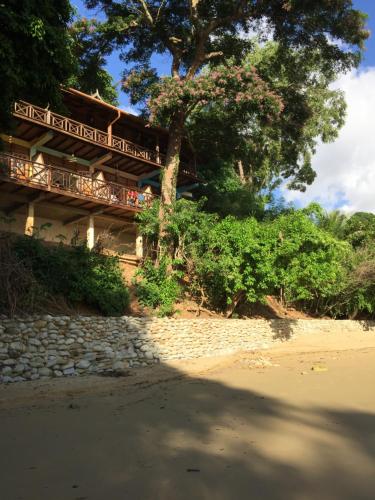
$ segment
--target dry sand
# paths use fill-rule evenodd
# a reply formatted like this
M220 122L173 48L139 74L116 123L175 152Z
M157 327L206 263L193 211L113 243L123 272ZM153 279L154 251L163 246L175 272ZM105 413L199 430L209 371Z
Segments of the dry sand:
M271 499L286 500L375 499L375 336L369 332L361 335L323 335L305 336L268 351L211 359L165 364L157 368L134 371L127 377L114 379L93 377L24 383L0 387L0 500L209 500Z

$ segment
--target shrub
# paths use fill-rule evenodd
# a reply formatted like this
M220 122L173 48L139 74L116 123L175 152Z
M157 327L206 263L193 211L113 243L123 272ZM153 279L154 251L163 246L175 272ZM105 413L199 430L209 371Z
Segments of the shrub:
M155 265L151 260L147 259L137 273L135 278L136 292L140 303L144 306L154 308L158 308L158 314L161 316L168 316L174 313L174 305L181 293L181 288L178 282L179 272L168 273L168 261L164 258L159 265Z
M83 303L95 307L102 313L106 315L120 315L124 313L129 304L129 293L122 276L117 257L107 256L89 250L83 242L70 248L60 244L56 246L48 246L36 237L22 237L16 238L13 244L13 250L19 261L32 272L36 282L51 296L62 296L71 304Z

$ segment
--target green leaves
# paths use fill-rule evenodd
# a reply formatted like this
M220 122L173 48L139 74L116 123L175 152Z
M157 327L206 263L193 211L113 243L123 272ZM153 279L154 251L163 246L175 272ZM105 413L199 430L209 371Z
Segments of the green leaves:
M2 86L0 100L0 127L4 130L10 130L12 122L11 109L13 102L18 99L24 99L43 106L59 107L61 104L60 85L65 82L74 71L75 64L72 52L71 38L68 32L68 27L72 17L72 10L68 0L9 0L4 4L0 4L0 71L2 75Z
M177 280L181 277L180 273L175 271L171 273L168 270L168 259L163 259L157 266L150 260L146 260L143 265L138 271L135 277L134 281L139 302L144 306L156 309L158 309L158 316L168 316L173 314L175 303L181 294L181 288Z
M31 273L45 294L57 298L62 297L69 303L73 305L83 303L99 310L103 315L114 316L124 314L129 304L129 293L122 276L117 258L107 256L88 250L84 242L70 248L62 245L48 247L40 240L34 237L18 237L13 244L13 250L18 259Z
M169 315L173 310L173 301L177 299L176 284L182 277L186 291L204 306L231 314L242 303L263 302L268 294L276 296L286 305L300 308L311 314L345 317L364 310L372 315L375 310L375 254L366 245L356 252L348 242L336 238L336 223L331 225L324 223L325 213L316 203L302 210L289 209L265 215L263 222L251 217L240 219L230 216L220 220L218 216L202 211L203 202L199 204L180 199L169 214L163 244L171 246L177 259L173 264L173 273L169 274L165 260L159 267L154 267L151 261L147 261L140 274L142 281L138 291L143 303L151 307L164 307ZM157 207L140 214L142 232L156 246L158 228ZM369 213L354 217L364 221L372 220Z

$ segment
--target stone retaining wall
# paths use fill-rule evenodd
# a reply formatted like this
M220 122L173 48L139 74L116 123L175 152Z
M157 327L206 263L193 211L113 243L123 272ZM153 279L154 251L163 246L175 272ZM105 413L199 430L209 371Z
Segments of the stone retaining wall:
M120 372L128 368L151 365L163 361L181 358L188 359L226 354L246 350L265 349L276 343L289 339L291 336L318 332L335 333L344 331L349 332L368 332L375 333L375 322L319 320L263 320L179 319L120 317L120 318L49 316L49 315L25 318L0 319L0 382L32 380L45 377L55 377L108 372Z

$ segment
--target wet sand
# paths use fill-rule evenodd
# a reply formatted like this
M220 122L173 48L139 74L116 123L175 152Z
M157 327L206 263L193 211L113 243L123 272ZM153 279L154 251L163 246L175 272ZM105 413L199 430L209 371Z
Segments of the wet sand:
M0 386L0 495L2 500L201 500L277 499L284 500L375 499L375 335L367 333L360 335L333 336L315 335L293 340L270 350L224 357L164 364L156 368L133 371L127 377L115 378L90 377L79 379L50 380Z

